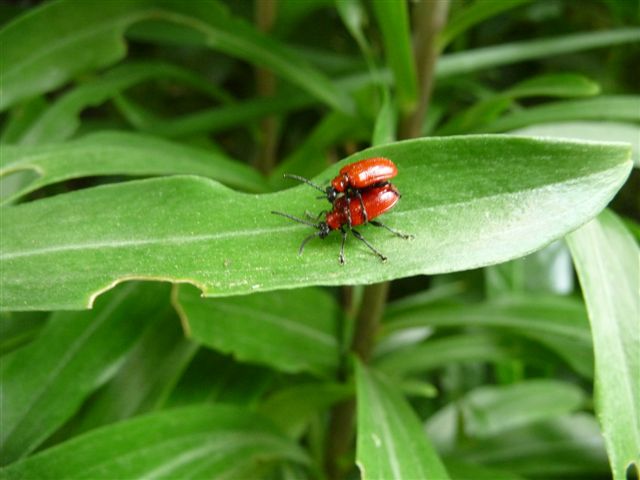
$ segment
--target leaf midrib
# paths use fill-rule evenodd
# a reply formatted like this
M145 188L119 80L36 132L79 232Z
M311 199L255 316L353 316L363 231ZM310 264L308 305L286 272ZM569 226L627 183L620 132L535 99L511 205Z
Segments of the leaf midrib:
M271 234L301 229L305 227L295 225L291 226L260 228L249 230L238 230L191 236L178 236L141 240L127 240L79 244L61 245L37 249L0 254L0 260L10 260L18 258L43 255L68 251L97 249L102 248L118 248L130 246L167 245L179 245L239 236L249 236ZM477 196L470 199L455 202L438 204L425 207L394 212L394 216L399 218L406 217L414 218L419 212L427 212L443 208L455 207L467 205L478 201L515 195L526 192L528 193L563 185L579 183L591 177L600 176L604 172L616 169L621 165L616 165L607 169L601 170L590 174L572 178L568 180L546 184L539 186L508 192L502 192L489 195ZM520 229L529 227L529 225L517 227Z

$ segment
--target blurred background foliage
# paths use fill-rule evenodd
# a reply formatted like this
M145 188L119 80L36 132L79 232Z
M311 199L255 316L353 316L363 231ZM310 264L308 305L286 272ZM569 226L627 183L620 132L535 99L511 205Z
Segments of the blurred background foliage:
M385 286L317 287L261 293L243 297L203 298L195 287L157 282L126 282L98 297L92 310L12 311L1 313L2 434L0 453L4 478L151 477L194 478L506 478L638 478L630 462L640 462L638 285L640 96L640 4L634 0L453 0L443 3L447 19L440 34L427 43L437 55L431 95L417 80L409 39L422 33L423 3L308 0L131 2L131 18L112 12L109 1L21 1L0 3L3 85L1 188L4 212L60 194L153 176L189 173L209 177L241 192L266 193L286 188L283 171L314 177L344 157L370 146L405 138L491 133L553 136L632 143L634 168L607 211L582 229L529 256L480 269L400 278ZM127 52L108 54L73 32L85 29L89 10L96 29L122 27ZM47 26L73 44L59 80L46 64ZM414 136L405 125L422 97L428 106ZM380 322L364 330L370 354L364 355L355 342L365 320ZM98 60L82 63L87 50ZM52 290L70 287L49 280ZM9 227L28 238L17 222ZM40 179L26 164L46 173ZM37 275L37 263L25 275Z

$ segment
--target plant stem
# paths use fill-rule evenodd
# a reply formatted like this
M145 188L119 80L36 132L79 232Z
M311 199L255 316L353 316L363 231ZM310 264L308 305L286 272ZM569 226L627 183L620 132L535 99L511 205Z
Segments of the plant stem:
M400 138L405 139L420 136L423 122L427 111L433 88L435 67L439 52L437 42L437 37L446 20L450 0L423 0L418 6L415 14L414 30L417 45L414 52L414 59L418 76L419 100L417 107L404 118L400 131ZM355 399L350 399L337 405L332 409L325 452L325 469L330 480L340 480L347 471L344 465L353 465L346 457L351 452L355 431L355 422L356 406ZM366 364L371 357L375 344L375 339L385 306L389 288L389 281L365 287L359 314L356 318L355 332L351 344L351 352L358 356Z
M430 0L421 2L417 5L414 17L414 59L418 78L419 98L418 104L414 111L409 113L403 120L400 131L400 137L404 139L413 138L421 136L422 128L431 97L435 78L434 73L437 60L440 53L437 40L439 33L445 27L449 6L449 0Z
M344 465L353 465L345 457L351 452L354 435L355 405L355 399L350 399L336 405L332 410L327 438L326 451L326 469L329 479L336 480L340 479L346 474ZM389 282L378 283L365 288L361 307L356 320L356 324L350 350L360 358L363 362L367 362L371 356L375 342L375 338L388 294Z
M274 167L276 158L278 122L276 116L268 116L261 120L261 147L259 151L256 163L257 168L263 173L268 174ZM277 5L277 0L255 0L255 19L258 30L265 32L269 32L273 25L276 17ZM265 98L274 96L276 89L276 78L272 72L263 68L257 67L255 71L256 89L259 96Z

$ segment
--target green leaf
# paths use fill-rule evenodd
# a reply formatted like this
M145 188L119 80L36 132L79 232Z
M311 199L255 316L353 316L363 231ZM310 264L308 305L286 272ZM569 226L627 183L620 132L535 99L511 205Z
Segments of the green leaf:
M48 318L48 314L44 312L3 312L0 316L0 357L33 340L40 332L45 325Z
M47 100L40 96L32 98L17 105L8 112L7 118L2 127L2 132L0 138L1 143L6 144L17 143L24 134L31 126L42 114L48 106Z
M121 40L125 27L146 16L141 2L115 1L106 2L88 1L83 2L61 1L48 3L19 17L0 30L0 43L4 46L0 71L0 82L2 86L0 98L0 111L22 99L57 88L65 83L75 75L112 64L126 55L126 44Z
M71 431L73 435L110 423L121 420L162 407L187 365L196 353L197 345L185 339L178 317L173 309L168 306L167 310L152 320L113 378L93 395L88 405L84 406L78 418L74 419Z
M588 378L593 377L593 358L591 346L591 337L585 309L582 303L569 298L535 295L529 296L507 296L495 301L469 305L416 305L411 308L397 309L392 304L386 313L386 319L382 332L383 336L419 327L457 328L462 326L469 327L487 327L498 331L505 330L535 341L552 350L569 364L575 371ZM427 342L424 347L424 354L428 355L429 347ZM400 359L405 356L399 351ZM453 350L444 355L454 354ZM470 341L472 345L476 346L476 342ZM463 346L466 341L460 340ZM418 361L419 355L413 358ZM466 353L472 354L473 349ZM446 345L447 341L441 340Z
M635 124L618 122L585 122L573 122L551 123L530 126L511 132L516 135L535 136L562 138L569 138L596 141L621 142L632 144L632 159L636 168L640 168L640 126Z
M494 67L516 63L539 58L545 58L580 51L627 43L632 43L640 41L640 28L622 28L604 31L580 33L548 38L503 44L496 46L472 49L463 52L445 55L440 58L436 67L436 76L441 78L464 74Z
M8 203L42 187L74 178L114 175L145 176L180 174L191 174L209 177L236 188L251 191L266 191L266 183L257 171L231 159L220 153L182 145L139 134L119 132L102 132L89 135L80 139L64 143L35 146L2 146L2 153L0 163L0 177L20 171L31 170L37 173L38 177L7 198L2 199L3 203Z
M110 293L98 301L93 311L73 313L65 312L55 313L35 341L4 358L0 366L0 374L3 385L1 403L3 426L0 439L2 464L10 463L29 453L74 414L84 399L93 391L115 374L116 369L144 330L147 323L157 312L168 306L168 286L152 284L147 285L130 283Z
M195 341L225 353L233 354L238 360L265 364L286 372L306 371L325 376L335 372L338 362L337 320L339 316L339 309L335 302L327 293L317 289L303 289L273 292L223 299L202 299L199 290L192 287L180 287L177 299L177 305L188 333Z
M455 460L475 463L522 475L528 478L553 478L564 479L574 477L583 478L600 475L604 477L610 474L607 465L602 437L594 418L589 415L581 413L563 416L510 431L456 448L450 455Z
M120 92L135 85L152 79L165 78L175 80L183 84L196 87L200 90L207 92L211 88L201 84L205 81L185 69L169 64L157 62L139 62L120 66L95 79L81 84L56 100L21 136L18 143L28 145L51 142L63 141L73 136L80 125L80 115L84 109L100 105Z
M453 480L524 480L524 478L511 472L499 470L471 463L459 461L455 459L445 459L445 465L450 475Z
M372 145L377 146L388 144L393 142L397 139L396 130L397 120L390 93L386 89L383 102L377 116L372 137Z
M155 413L123 422L94 431L42 452L8 467L2 473L6 480L31 478L52 479L95 478L254 478L261 464L285 460L307 464L307 456L298 446L283 437L261 418L244 409L230 406L201 405Z
M259 410L262 414L271 419L282 431L295 439L300 436L313 416L324 411L336 403L353 396L353 387L348 385L333 383L305 383L307 384L296 385L276 391L260 404Z
M509 137L475 136L469 137L421 139L372 148L352 156L324 172L316 181L324 185L346 163L373 156L385 156L394 160L400 172L395 181L403 196L397 208L383 217L386 224L416 235L414 241L399 239L382 230L365 226L362 230L368 240L389 256L388 263L380 263L363 245L352 238L347 245L347 267L338 266L339 234L308 244L303 256L296 255L301 241L314 230L269 213L276 210L298 215L327 208L327 203L306 185L273 194L258 196L235 193L206 178L178 177L144 180L88 189L4 209L0 218L0 276L2 308L16 310L70 308L87 308L99 294L121 281L134 278L157 279L193 283L208 296L222 296L313 285L336 285L375 282L425 273L432 274L469 269L516 258L537 249L591 219L606 205L630 172L629 148L616 144L597 144Z
M374 0L372 5L382 36L386 58L390 67L393 72L395 81L395 92L401 110L405 112L411 110L417 101L418 91L417 80L412 50L408 9L406 2L391 2L383 0Z
M580 388L569 383L550 379L539 379L537 380L528 380L511 385L479 387L468 394L458 404L463 417L463 426L465 434L473 438L486 438L498 435L515 428L543 420L552 419L560 415L571 413L579 409L585 403L585 395Z
M210 349L200 348L163 406L167 407L184 406L207 402L224 403L246 406L257 404L274 379L274 372L264 367L238 363L228 356L224 356Z
M489 98L478 102L464 112L455 116L436 132L440 135L447 135L472 132L482 132L485 125L496 120L506 110L513 105L515 99L527 97L547 96L556 97L576 97L596 95L600 89L599 85L582 75L570 74L548 74L531 78L517 84L505 91Z
M614 479L625 479L628 466L635 462L636 471L640 472L640 373L640 330L638 326L640 311L638 296L640 290L639 247L620 220L611 212L605 211L594 220L568 236L568 241L586 302L593 335L596 374L595 403L596 412L602 428L613 473Z
M628 95L615 95L610 96L602 96L591 99L555 102L514 112L504 116L483 127L482 131L487 133L509 131L535 124L579 120L606 120L640 122L640 96Z
M468 109L453 117L444 125L437 129L436 134L441 136L446 135L462 134L470 132L482 130L482 126L496 119L514 103L511 97L498 95L486 100L478 102Z
M522 295L568 295L574 291L574 271L570 253L564 241L556 241L544 248L528 256L508 262L485 268L485 288L488 299L498 299L503 296Z
M569 73L561 73L557 74L548 74L542 75L525 80L515 85L507 90L506 95L512 98L519 98L539 96L560 97L576 97L597 95L600 91L600 87L597 83L582 75Z
M73 0L62 0L47 4L19 18L0 31L0 42L3 46L3 62L0 71L1 96L0 109L4 109L21 99L57 88L65 83L76 74L107 66L123 58L126 52L123 34L126 28L141 20L167 21L192 28L202 36L202 45L268 68L340 111L349 112L353 109L351 100L320 72L308 66L304 59L271 37L259 33L249 24L230 15L220 3L212 0L202 0L197 2L132 0L114 0L106 3L98 0L88 0L79 3Z
M360 50L366 61L370 71L373 75L375 71L375 64L373 50L369 42L365 33L365 29L368 23L368 19L366 10L361 0L335 0L336 10L345 26L351 35L356 41Z
M346 138L354 138L355 129L359 127L358 122L352 118L338 112L331 112L322 119L293 152L280 162L271 175L270 180L273 186L291 186L291 179L283 179L283 173L293 173L304 176L313 176L324 169L327 163L326 150L331 146Z
M441 51L455 38L472 27L488 19L498 15L504 12L530 2L531 0L488 1L483 0L472 3L467 7L462 9L455 15L452 18L440 33L438 43Z
M358 361L356 365L357 399L357 443L356 460L364 480L390 478L399 480L406 479L430 478L445 479L449 478L444 466L426 436L417 416L406 401L396 389L378 374L370 370Z
M423 343L417 345L407 346L381 356L375 361L376 367L395 378L403 378L412 374L420 373L449 365L453 363L494 362L516 358L534 363L539 360L535 358L527 358L531 352L540 353L522 342L517 342L512 336L509 340L493 335L477 333L473 336L466 334L454 335L436 339L430 339Z
M163 118L150 113L122 95L115 97L114 102L116 106L130 124L138 130L156 135L171 138L177 138L203 132L213 133L226 130L235 127L243 127L252 126L252 123L269 114L282 114L314 103L312 98L296 92L286 92L286 94L263 98L255 98L227 105L210 108L176 117Z

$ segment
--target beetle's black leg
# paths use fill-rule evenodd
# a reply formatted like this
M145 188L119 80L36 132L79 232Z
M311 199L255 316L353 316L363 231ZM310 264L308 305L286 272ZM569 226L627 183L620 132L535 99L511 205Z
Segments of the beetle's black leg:
M352 225L351 211L350 208L350 200L349 191L348 188L345 192L345 200L346 198L345 207L345 211L347 219L347 224L349 229L351 229Z
M365 224L369 222L368 217L367 211L365 207L361 193L359 190L355 190L355 192L361 206L363 216Z
M339 261L341 265L343 265L347 262L345 262L344 252L344 248L347 236L347 232L342 228L340 230L342 235L341 248L340 247Z
M372 251L384 262L387 260L387 257L385 256L374 247L357 231L353 229L351 231L356 238L361 241Z
M410 239L414 238L414 236L409 234L405 234L398 231L378 221L374 220L368 222L377 227L381 227L387 230L393 234L401 238L406 239Z

